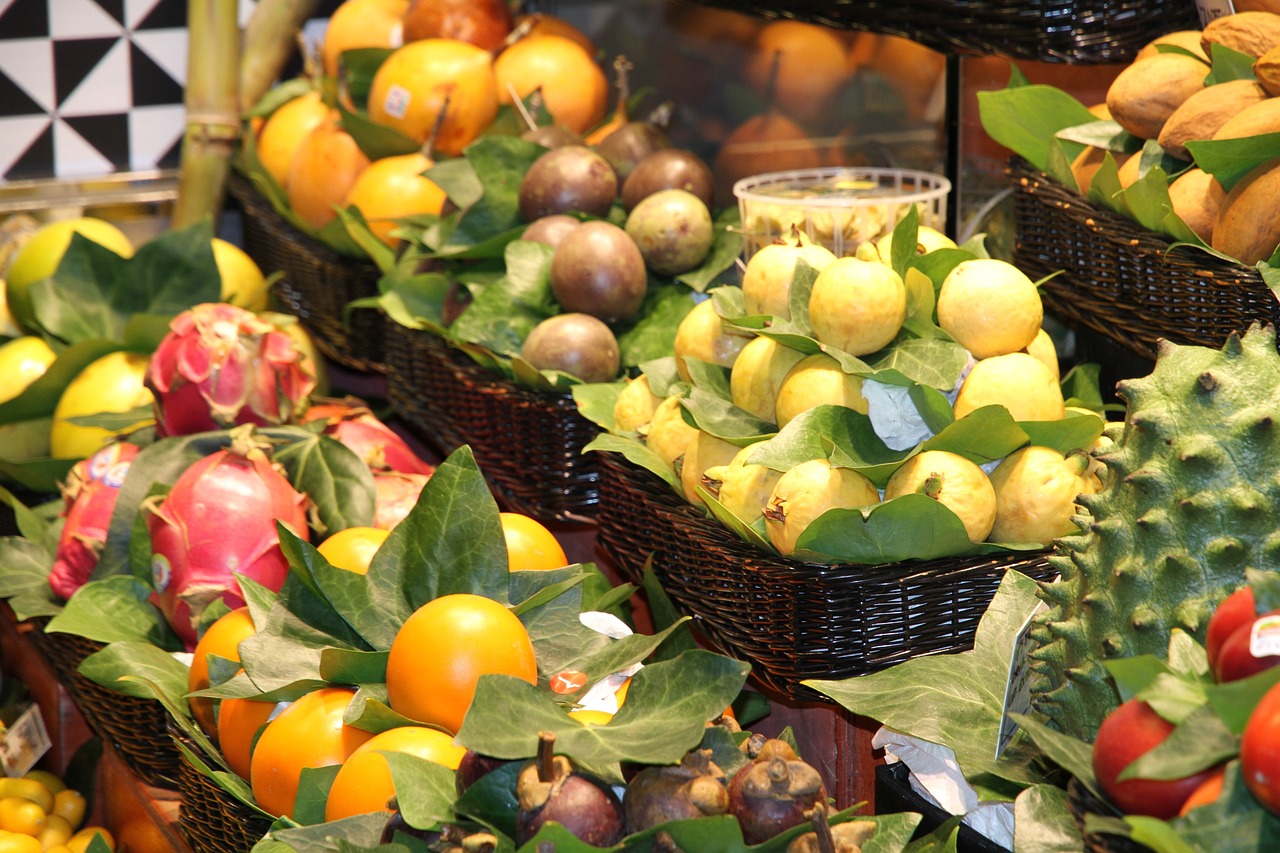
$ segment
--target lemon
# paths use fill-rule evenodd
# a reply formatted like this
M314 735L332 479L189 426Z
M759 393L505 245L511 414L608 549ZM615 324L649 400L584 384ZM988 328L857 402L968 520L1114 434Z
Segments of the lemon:
M1043 307L1039 293L1033 282L1013 265L996 259L975 259L961 262L948 274L940 289L937 302L938 325L978 359L1022 351L1035 340L1043 320Z
M56 358L56 354L43 339L33 336L22 336L0 346L0 402L8 401L20 395L30 384L43 375Z
M1026 348L1027 353L1033 356L1051 370L1056 379L1060 379L1060 369L1056 347L1050 335L1042 327L1030 344Z
M1076 513L1076 500L1079 495L1096 493L1102 485L1091 468L1089 456L1082 452L1065 455L1054 449L1040 446L1029 446L1009 454L992 472L990 478L996 497L996 520L989 537L992 541L1007 543L1035 543L1047 547L1057 538L1076 531L1072 518Z
M851 508L880 503L879 492L869 479L853 469L833 467L826 458L803 462L783 473L776 483L764 512L769 540L784 557L794 552L799 537L814 520L830 509L839 508Z
M109 430L103 427L78 425L70 422L70 418L97 414L126 412L151 403L152 396L144 381L148 360L145 356L120 351L106 355L91 363L67 385L56 406L50 436L51 452L54 457L63 459L86 458L95 452L114 435L122 434L145 424L148 418L118 430Z
M689 444L698 433L697 428L689 425L683 418L679 396L673 395L665 398L655 411L647 428L645 438L647 447L666 463L674 468L677 461L684 455Z
M1066 413L1058 378L1040 361L1025 352L1016 352L979 360L964 380L953 406L957 419L985 405L1004 405L1016 421L1040 421L1061 419Z
M814 282L808 306L810 324L818 341L856 356L876 352L891 342L899 332L906 317L907 303L906 288L901 278L890 268L881 263L853 257L843 257L830 264L819 274Z
M845 406L866 415L869 406L862 394L863 379L859 376L846 373L836 359L823 353L816 353L805 357L794 365L783 380L775 401L775 411L778 427L784 426L797 416L818 405L825 404Z
M237 246L220 238L214 238L212 242L213 253L221 281L221 300L254 312L265 311L268 307L268 286L265 276L250 256Z
M81 217L48 223L44 225L24 243L12 260L7 272L7 297L9 309L19 324L27 328L33 328L34 316L29 290L32 284L53 274L60 263L71 241L73 233L78 233L123 257L131 257L134 249L130 240L118 227L104 220L93 217Z
M959 517L971 542L977 543L987 538L996 519L996 495L990 480L984 471L975 463L959 455L947 451L929 450L910 458L895 470L886 485L884 497L885 501L907 494L922 493L940 502Z

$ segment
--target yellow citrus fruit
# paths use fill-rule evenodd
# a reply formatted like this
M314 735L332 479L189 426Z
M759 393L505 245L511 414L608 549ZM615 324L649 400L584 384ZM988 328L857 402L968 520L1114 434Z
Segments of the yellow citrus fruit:
M312 90L283 104L267 118L258 134L256 149L259 162L281 188L285 185L294 156L302 142L317 125L329 118L330 108L323 102L319 91Z
M41 853L43 848L39 840L33 836L17 832L3 831L0 835L0 853Z
M612 720L614 715L610 713L593 709L576 709L568 712L569 716L586 727L607 725Z
M429 38L408 43L392 53L375 72L368 99L368 114L373 121L394 128L420 143L426 141L448 99L448 107L434 144L435 150L446 156L457 156L491 124L498 111L498 93L489 52L472 44L452 39Z
M214 238L212 244L215 261L221 280L221 300L255 312L267 310L268 305L268 288L265 276L254 260L239 247L220 238Z
M30 384L43 375L56 358L56 354L43 339L35 336L23 336L14 339L0 347L0 403L12 399L20 395Z
M538 521L528 516L512 512L501 512L500 519L508 553L510 571L558 569L568 565L568 559L561 545L553 533Z
M489 598L465 593L442 596L423 605L407 619L392 642L387 664L386 681L391 708L409 719L457 732L471 703L481 674L506 674L537 684L537 666L532 642L522 623L507 607Z
M279 703L242 698L238 699L224 699L220 701L217 718L218 745L230 769L243 779L249 779L251 771L251 761L254 739L260 730L287 707L289 703Z
M73 828L79 827L85 816L86 800L80 792L72 789L65 789L55 793L54 806L51 813L59 816L66 820Z
M337 212L360 173L368 166L370 161L344 127L335 110L326 120L317 124L300 143L293 157L284 186L292 211L314 228L321 229L338 218Z
M897 273L882 263L844 256L829 264L815 279L809 301L809 317L815 336L819 341L856 356L873 353L890 343L901 329L906 316L907 302L905 285Z
M114 836L103 826L90 826L77 831L68 841L66 846L75 853L86 853L89 846L95 836L100 837L106 844L109 850L114 851L116 846Z
M295 701L266 726L253 749L250 765L250 780L254 797L260 807L277 816L292 814L303 768L312 768L342 763L362 744L374 735L344 724L343 715L356 690L345 687L325 687L304 695Z
M536 89L541 90L545 106L557 125L561 125L578 134L584 134L603 119L608 104L609 90L608 80L603 70L580 44L564 36L546 34L527 36L504 49L493 61L493 70L499 102L505 105L513 104L513 96L523 99Z
M256 630L247 606L235 609L220 617L211 624L196 644L188 677L188 692L204 690L210 686L208 656L212 654L228 660L239 661L239 643L255 634ZM216 735L217 729L214 712L214 699L202 697L191 697L189 703L194 717L203 730L211 736Z
M866 414L869 406L862 394L862 377L846 373L836 359L824 353L814 353L794 363L783 379L778 389L774 410L778 426L783 427L797 416L818 405L824 404L844 406Z
M974 259L958 264L946 277L938 293L937 314L939 326L978 360L1023 350L1035 340L1043 322L1043 307L1039 293L1033 282L1012 264L996 259Z
M1039 446L1029 446L1015 451L999 463L990 475L996 498L996 519L989 537L991 541L1007 543L1032 542L1048 547L1054 539L1077 531L1071 518L1077 513L1076 502L1079 495L1096 493L1102 485L1091 469L1089 456L1083 452L1065 456L1055 449Z
M14 256L6 274L6 291L9 309L19 324L26 328L33 328L34 316L29 290L32 284L53 274L70 244L73 234L77 233L126 258L133 256L134 248L129 238L116 226L105 220L94 217L80 217L48 223L39 228L22 246Z
M47 812L37 803L23 797L8 796L0 799L0 829L29 836L36 836L44 829L47 822Z
M357 526L338 531L327 538L317 547L319 551L333 566L362 575L367 573L374 555L389 535L390 531L368 526Z
M56 814L48 814L46 820L46 824L43 830L36 836L42 847L46 850L52 846L65 844L73 835L74 829L66 819Z
M994 489L986 473L975 463L962 456L946 451L929 450L913 456L896 469L886 485L884 496L885 502L903 495L921 493L938 501L957 515L963 523L969 540L976 543L985 540L995 522L996 500Z
M55 795L37 779L31 778L1 778L0 783L0 798L20 798L36 803L46 812L53 810L55 802Z
M1060 369L1056 347L1051 336L1042 328L1038 333L1036 337L1026 348L1027 353L1031 355L1048 367L1056 378L1060 378Z
M1062 393L1057 377L1038 359L1024 352L1016 352L979 360L964 380L953 406L956 417L962 417L985 405L1004 405L1016 421L1058 420L1065 416L1065 408Z
M388 810L388 802L395 793L390 767L383 752L405 753L456 770L466 752L465 748L454 744L452 736L437 729L413 726L405 726L388 730L376 735L354 751L343 764L331 786L325 808L325 821L332 821L358 814Z
M54 773L47 770L37 768L29 771L25 774L23 778L37 782L47 789L51 795L56 795L58 792L66 789L66 785L64 781Z
M71 418L104 413L123 413L152 403L152 393L143 385L149 357L120 351L102 357L89 364L65 388L55 408L50 436L51 453L56 459L85 458L90 456L115 435L125 433L146 424L150 417L118 430L70 423Z
M834 467L826 458L803 462L784 472L775 485L764 512L767 532L774 547L784 556L795 552L799 538L812 522L830 509L858 507L878 503L880 499L879 492L869 479L853 469Z
M358 208L374 234L386 245L394 247L398 240L392 234L399 226L397 219L416 215L441 213L446 199L445 191L423 174L434 162L422 152L381 158L370 163L356 179L344 201L344 205Z
M396 48L403 44L403 19L409 5L409 0L345 0L332 13L327 24L321 49L321 57L324 73L330 77L337 77L340 56L346 50L377 47Z

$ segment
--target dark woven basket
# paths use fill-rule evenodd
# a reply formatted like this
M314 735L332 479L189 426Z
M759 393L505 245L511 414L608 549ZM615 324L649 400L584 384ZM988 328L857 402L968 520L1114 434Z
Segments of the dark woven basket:
M37 647L50 663L88 724L99 737L110 742L127 766L148 785L173 789L177 783L178 753L166 730L168 715L159 701L121 694L95 683L76 671L85 658L103 648L103 644L69 633L45 633L48 617L34 617L37 628L31 635Z
M941 52L992 53L1015 58L1081 64L1126 62L1155 36L1179 29L1198 29L1200 25L1194 0L1100 0L1086 4L1072 0L785 0L699 0L704 4L772 18L790 18L838 28L862 30L904 36Z
M580 415L571 395L527 390L481 366L437 335L387 322L387 395L395 411L417 434L444 456L463 444L470 445L480 467L503 502L513 510L544 520L587 522L594 515L599 498L597 461L594 454L582 454L583 449L599 432L598 427Z
M247 853L270 829L272 821L239 801L197 770L183 754L179 753L178 776L178 789L182 800L179 812L179 829L194 853ZM195 754L199 755L198 746L175 731L174 736L178 738Z
M674 493L664 481L618 454L600 453L601 476L597 544L625 576L638 581L646 559L652 553L654 572L679 609L693 617L696 628L727 654L753 664L753 675L766 686L797 699L825 699L817 692L799 683L807 679L840 679L866 674L920 655L970 649L978 623L1006 571L1013 569L1040 580L1053 576L1045 551L876 565L816 564L782 558L756 549Z
M1158 340L1219 348L1232 331L1243 331L1253 322L1280 323L1280 304L1255 269L1184 248L1171 251L1168 239L1092 202L1016 157L1007 169L1016 186L1017 242L1014 263L1034 280L1061 270L1065 271L1040 286L1046 311L1094 330L1146 359L1155 359Z
M1069 810L1076 825L1083 835L1085 853L1151 853L1150 848L1129 838L1117 835L1094 833L1085 833L1085 815L1090 814L1118 817L1119 813L1116 809L1090 792L1077 778L1073 777L1068 782L1067 789Z
M370 261L345 257L295 228L258 194L243 176L233 175L229 185L230 193L242 209L244 246L247 252L265 273L282 272L284 277L275 284L275 291L287 312L296 315L315 340L316 345L325 356L347 367L364 372L385 372L384 315L380 310L368 308L354 309L346 319L347 304L354 300L378 295L379 268Z

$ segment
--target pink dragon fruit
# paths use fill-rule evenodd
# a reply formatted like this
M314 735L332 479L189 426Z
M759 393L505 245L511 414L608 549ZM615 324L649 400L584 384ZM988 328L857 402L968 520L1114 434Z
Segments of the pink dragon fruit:
M387 530L393 529L410 511L416 504L422 490L430 478L430 474L407 473L395 471L386 471L374 473L375 489L375 514L372 526Z
M390 470L405 473L429 475L434 472L434 467L420 458L404 439L358 401L349 398L341 401L328 401L312 405L304 416L304 422L323 420L325 424L324 432L353 450L373 472Z
M272 425L297 422L316 383L316 369L310 358L299 350L292 337L247 310L226 303L205 303L178 314L149 362L146 384L154 394L158 437L184 435L247 424Z
M156 602L174 630L190 649L196 642L195 625L205 607L221 598L233 609L245 603L233 573L240 573L274 590L280 590L289 569L279 544L276 519L288 524L304 539L309 539L306 496L297 492L246 431L238 431L230 449L217 451L191 465L178 477L169 493L143 503L152 551L151 564Z
M50 586L56 595L65 600L88 581L99 560L120 488L139 447L125 442L116 442L106 446L92 456L75 464L61 488L66 503L62 514L66 521L60 536L54 562L49 577Z

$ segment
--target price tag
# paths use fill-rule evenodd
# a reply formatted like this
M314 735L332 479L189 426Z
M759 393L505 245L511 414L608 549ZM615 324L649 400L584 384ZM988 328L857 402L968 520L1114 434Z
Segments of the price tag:
M1234 14L1233 0L1196 0L1197 9L1202 27L1219 17Z
M33 704L25 710L0 739L0 761L3 765L4 775L11 777L19 777L28 772L51 747L51 742L41 716L37 705Z
M1028 616L1016 634L1010 661L1002 710L1000 730L995 756L999 758L1019 730L1018 724L1010 718L1012 714L1027 714L1031 709L1030 683L1031 671L1029 655L1037 644L1029 636L1035 617L1048 608L1043 600Z
M1250 653L1255 659L1280 655L1280 615L1269 615L1257 618L1251 627L1250 638Z

